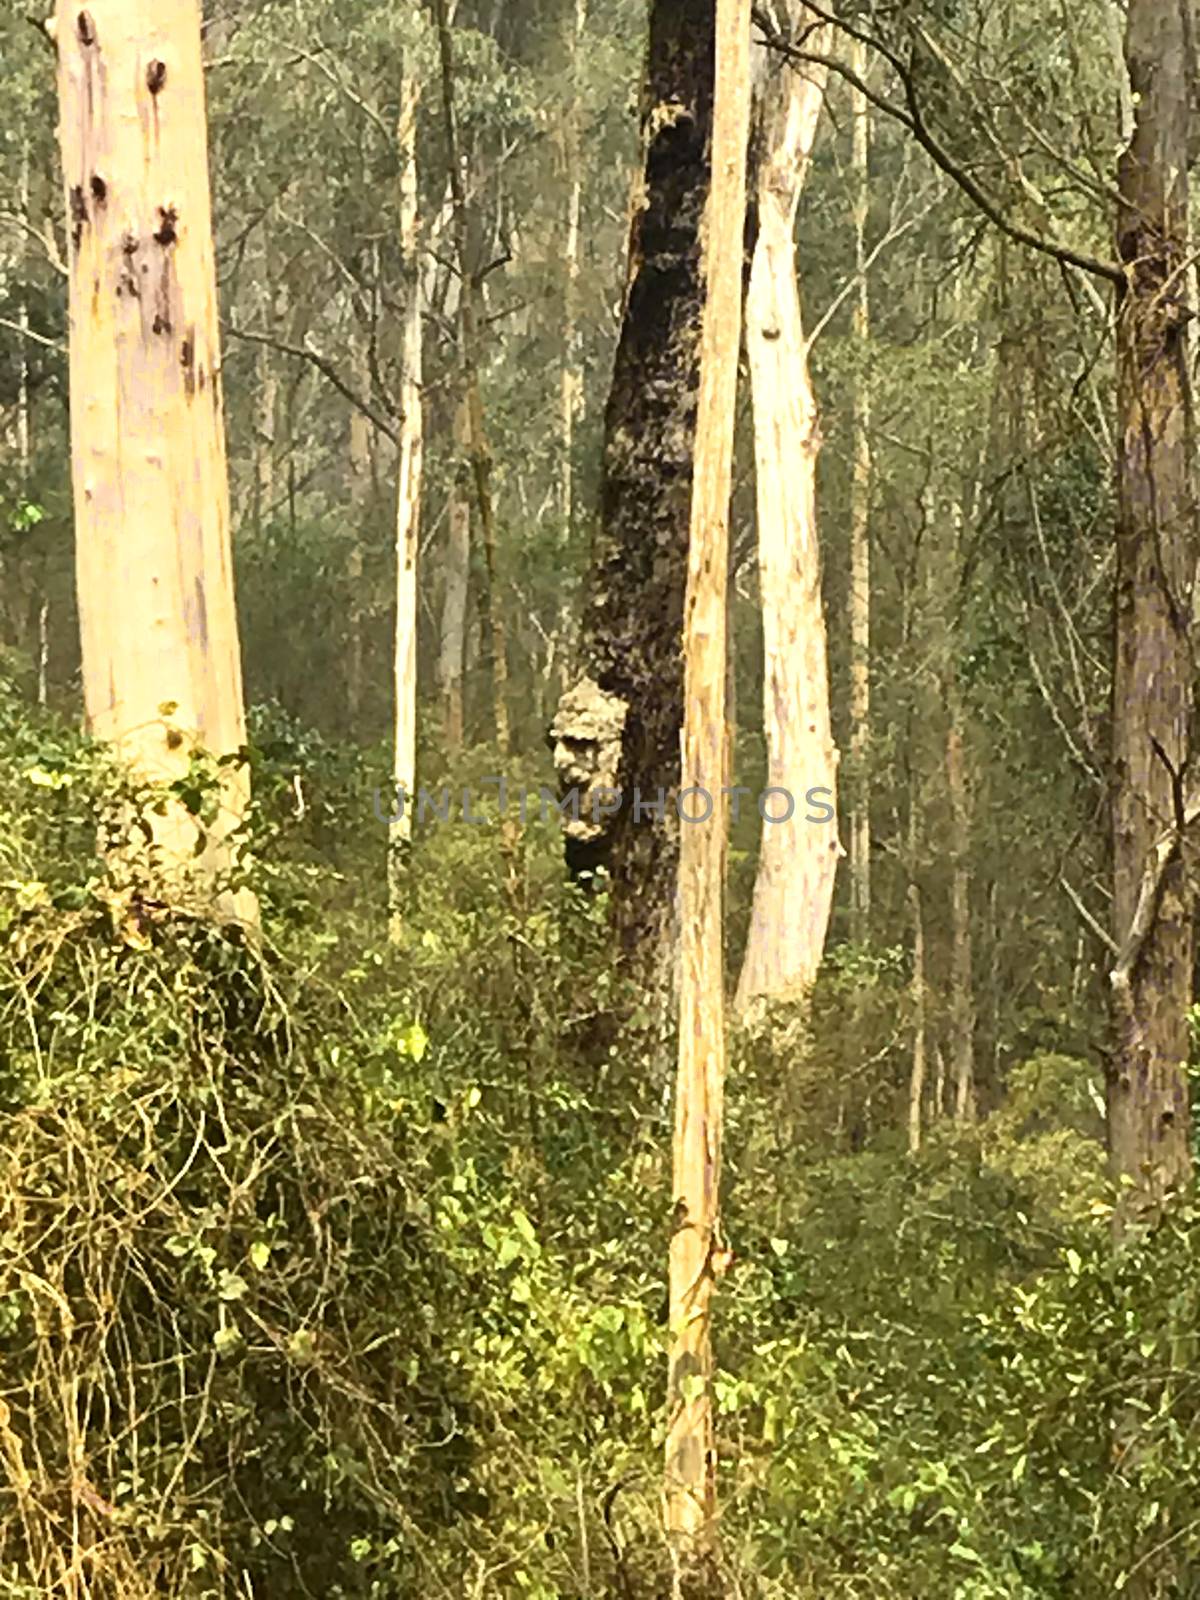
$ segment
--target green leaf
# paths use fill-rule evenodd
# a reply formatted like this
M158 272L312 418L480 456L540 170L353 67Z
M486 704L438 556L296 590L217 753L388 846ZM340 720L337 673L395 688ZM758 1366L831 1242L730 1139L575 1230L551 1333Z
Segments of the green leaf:
M217 1329L213 1336L213 1344L219 1355L229 1355L237 1349L241 1342L241 1331L237 1326L232 1324Z

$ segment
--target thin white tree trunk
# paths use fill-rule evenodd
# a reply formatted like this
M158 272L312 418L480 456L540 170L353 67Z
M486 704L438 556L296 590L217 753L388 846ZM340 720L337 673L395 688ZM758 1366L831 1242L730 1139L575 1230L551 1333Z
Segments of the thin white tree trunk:
M560 384L561 442L560 486L563 538L569 539L574 517L574 486L573 459L576 425L583 399L583 382L579 346L578 315L578 291L583 167L580 144L581 108L578 81L578 69L588 17L587 0L575 0L573 25L569 44L572 93L564 130L564 165L569 185L564 260L564 353Z
M912 925L913 951L913 967L911 989L913 1012L913 1035L908 1114L908 1146L910 1153L916 1154L921 1147L923 1128L923 1109L927 1071L925 948L923 910L919 884L914 880L909 885L908 896Z
M816 66L802 74L773 59L767 63L759 90L758 232L747 300L747 343L753 396L760 582L764 638L764 723L768 760L768 787L781 792L765 801L769 816L784 817L790 800L795 809L787 821L764 820L748 942L737 992L737 1007L744 1010L761 998L801 998L809 992L821 960L832 903L840 847L835 821L810 821L809 791L821 789L820 804L836 807L837 754L830 723L826 635L816 523L815 474L820 435L797 284L795 230L797 210L823 102L824 73Z
M401 85L398 142L400 161L400 241L404 264L405 302L402 338L400 398L401 412L395 551L396 573L396 611L394 645L394 716L393 783L405 800L389 833L388 868L389 915L392 938L398 938L402 925L402 875L412 835L412 815L416 785L417 688L417 567L423 473L422 326L417 149L417 113L420 91L419 80L406 69Z
M974 1032L976 1018L970 904L970 795L965 772L963 745L963 710L952 663L948 673L946 687L949 714L945 752L947 786L951 812L952 900L950 1010L955 1106L955 1117L960 1123L974 1120L976 1111Z
M70 245L70 389L77 576L87 726L99 738L113 742L143 779L168 784L185 777L198 746L218 757L234 755L246 742L231 554L199 0L92 0L88 8L58 0L56 19L61 140ZM174 894L193 884L210 899L214 876L230 863L229 836L246 809L249 779L243 765L232 761L220 770L217 816L198 841L198 821L177 801L146 817ZM251 922L257 912L246 891L222 901L221 914ZM125 838L125 859L146 857L131 829Z
M870 396L867 358L870 332L869 295L866 268L866 227L868 215L870 110L866 96L855 90L852 98L855 255L858 289L852 330L857 349L854 407L854 447L851 491L850 672L850 746L854 784L850 823L851 923L854 940L863 944L869 938L871 899L869 742L870 738L870 608L871 580L870 509L871 489ZM859 79L864 78L868 68L866 46L855 40L852 50L852 67Z
M581 145L582 106L579 83L579 70L588 18L588 0L575 0L573 21L570 29L569 52L572 91L564 132L564 167L569 186L564 253L564 348L560 387L561 444L560 483L561 540L564 559L569 559L575 515L574 453L577 428L583 414L585 395L578 317L583 176ZM557 659L564 667L571 654L571 615L569 593L565 588L560 601L557 627L548 644L545 681L547 706L556 703L565 687L565 679L555 690L551 681Z

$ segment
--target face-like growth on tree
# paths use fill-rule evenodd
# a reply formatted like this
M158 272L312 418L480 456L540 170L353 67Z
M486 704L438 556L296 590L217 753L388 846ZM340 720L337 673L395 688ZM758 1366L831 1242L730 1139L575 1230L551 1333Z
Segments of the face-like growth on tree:
M565 847L567 862L573 874L592 870L602 855L602 842L616 812L621 738L628 710L625 700L602 689L587 676L563 695L549 732L561 794L573 799L564 811Z

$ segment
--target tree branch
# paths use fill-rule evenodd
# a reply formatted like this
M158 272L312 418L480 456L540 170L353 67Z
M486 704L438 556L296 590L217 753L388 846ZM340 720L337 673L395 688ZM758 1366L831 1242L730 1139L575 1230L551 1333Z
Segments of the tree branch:
M1137 903L1129 929L1117 953L1118 960L1109 975L1111 986L1124 1005L1129 1006L1132 974L1157 917L1162 886L1167 870L1180 853L1186 834L1200 818L1200 793L1194 792L1184 804L1176 825L1164 831L1150 852L1144 869Z
M762 43L792 61L810 65L820 65L838 74L881 112L905 126L936 166L966 194L984 216L1008 237L1040 253L1123 287L1126 275L1118 264L1095 257L1042 237L1008 219L970 173L954 161L927 126L909 69L896 52L878 39L806 0L806 7L816 16L882 55L896 73L904 93L903 107L871 89L853 69L836 57L818 55L793 45L775 31L769 17L757 9L753 17L762 34Z
M1059 883L1087 927L1114 956L1119 954L1116 942L1087 908L1078 894L1065 876L1060 876Z
M0 326L6 329L16 333L29 340L57 352L65 352L67 347L64 341L51 338L43 335L27 327L0 316Z
M226 320L222 325L229 335L242 341L261 345L308 362L324 375L343 396L360 412L365 416L394 444L398 444L398 432L394 425L383 417L373 406L344 381L331 362L307 343L301 346L294 345L260 332L238 328Z

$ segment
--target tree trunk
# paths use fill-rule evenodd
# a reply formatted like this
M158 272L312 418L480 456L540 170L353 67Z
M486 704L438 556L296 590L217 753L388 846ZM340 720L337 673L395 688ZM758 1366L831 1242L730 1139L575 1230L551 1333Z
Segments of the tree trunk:
M257 350L254 440L254 526L260 531L273 511L277 488L276 464L278 390L277 368L272 350L264 343ZM261 311L264 327L273 334L279 325L282 298L280 288L275 279L275 253L272 247L273 231L268 217L263 236Z
M830 723L826 635L816 521L815 484L819 431L797 285L795 231L797 209L823 103L824 73L816 66L801 74L785 59L760 51L755 144L757 234L747 299L747 344L753 395L760 584L764 639L764 724L768 761L768 789L780 792L766 802L749 935L737 992L739 1010L762 998L803 998L812 987L824 948L840 851L835 822L809 821L808 792L820 788L819 803L835 807L837 755Z
M913 1036L908 1109L908 1147L910 1154L919 1153L923 1132L923 1110L927 1068L925 945L923 911L919 884L914 880L909 884L908 896L912 925L913 947L913 968L911 986L913 1013Z
M1189 763L1193 691L1190 631L1197 548L1192 462L1195 445L1189 385L1187 282L1192 40L1189 17L1182 0L1129 0L1124 55L1133 92L1133 132L1118 164L1117 244L1127 281L1118 296L1117 561L1112 719L1113 932L1119 953L1112 975L1113 1048L1106 1089L1112 1173L1131 1181L1130 1209L1151 1211L1189 1177L1188 1012L1192 997L1193 897L1183 853L1183 821L1192 808L1181 793Z
M469 468L467 461L467 425L465 403L460 400L455 410L454 427L455 459L447 507L448 530L438 672L443 708L443 738L448 752L459 752L464 742L464 669L466 654L466 630L470 561L470 523Z
M581 107L578 80L578 71L587 24L588 0L575 0L569 43L570 74L572 82L571 99L564 125L563 152L568 195L564 263L563 361L560 382L561 436L560 489L561 519L564 543L569 544L574 518L574 451L576 423L584 397L578 326L578 291L583 167L580 133Z
M643 97L644 175L633 205L625 308L606 413L600 524L594 541L582 627L582 679L562 699L554 724L560 782L576 786L578 773L586 770L595 789L617 788L624 802L606 818L598 808L566 832L566 856L572 871L608 870L614 933L628 975L643 987L652 1014L666 1018L674 964L679 827L675 803L680 781L680 738L683 715L682 632L703 300L699 233L709 185L715 18L712 0L652 0Z
M850 827L851 928L853 940L863 944L869 939L871 899L870 775L869 770L870 716L870 619L871 573L870 517L872 459L870 438L869 339L870 335L869 294L866 270L866 229L869 205L870 108L866 96L854 90L852 108L855 256L858 287L853 326L857 360L855 369L853 473L851 486L850 665L850 744L853 785ZM861 80L867 72L866 46L854 42L851 64Z
M564 123L563 148L564 174L568 189L564 262L563 333L563 361L560 379L561 445L560 478L560 529L562 560L571 561L576 508L574 461L576 435L586 399L579 325L579 283L583 180L581 137L582 104L578 81L588 17L588 0L576 0L569 22L568 54L571 80L571 100ZM545 683L549 695L557 657L566 659L573 629L570 593L565 589L559 603L557 625L548 654ZM567 683L559 672L559 698Z
M23 233L18 260L21 285L18 307L19 346L18 353L18 387L16 417L17 449L19 480L22 497L27 493L31 462L31 411L29 355L29 303L26 279L28 249L27 233ZM30 141L27 133L22 136L19 189L19 214L27 230L31 223L30 182Z
M713 121L711 194L703 227L706 300L703 322L684 629L685 717L682 756L683 794L689 797L679 868L680 934L679 1050L673 1152L674 1211L670 1247L670 1346L664 1518L676 1565L676 1595L715 1594L716 1462L712 1393L711 1302L716 1280L728 1263L718 1224L725 1058L722 897L726 835L725 690L728 535L741 311L747 151L750 114L750 0L717 0L716 95Z
M389 922L393 940L399 937L402 926L403 875L412 835L412 813L416 791L418 573L417 569L423 472L423 366L417 125L420 84L406 64L401 81L397 138L400 162L400 241L403 260L405 301L402 334L400 392L401 406L395 549L396 577L396 609L394 643L394 713L393 780L395 790L404 797L399 817L389 830L388 869Z
M442 95L460 291L459 314L462 372L466 404L471 469L484 559L480 611L486 665L490 674L496 741L501 752L508 751L510 740L508 704L506 634L503 611L496 601L496 535L491 475L492 461L485 427L480 378L480 349L477 266L469 243L469 223L458 136L452 40L446 0L434 0L439 42Z
M346 568L347 598L346 700L349 728L353 732L359 728L363 703L365 646L363 617L364 555L364 529L369 525L373 510L374 488L372 425L360 409L352 407L349 423L350 508L351 539ZM354 364L358 393L368 396L371 391L370 369L365 342L368 334L363 329L361 343L357 348Z
M86 718L92 734L115 743L143 779L168 784L186 777L195 749L230 757L245 744L240 655L234 600L198 0L93 0L88 9L59 0L56 19L61 138L70 243L70 387L77 574ZM243 816L249 790L245 766L235 761L220 769L218 817L198 840L199 823L180 802L147 816L161 868L178 896L192 886L211 903L215 877L230 864L230 833ZM250 921L257 911L245 891L224 897L218 908L223 916ZM146 854L127 830L122 858L144 867Z
M957 1122L972 1122L976 1114L975 1053L974 1042L976 1016L973 963L973 934L970 903L970 800L963 759L963 708L955 677L956 665L950 663L945 688L949 714L945 750L946 779L951 818L951 937L950 1018L955 1114Z

